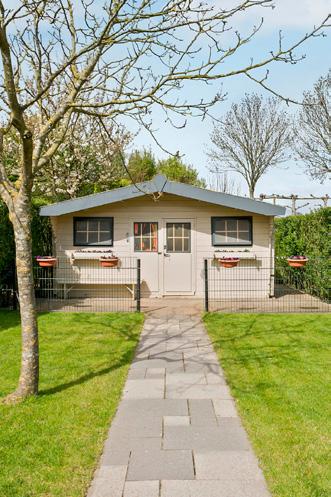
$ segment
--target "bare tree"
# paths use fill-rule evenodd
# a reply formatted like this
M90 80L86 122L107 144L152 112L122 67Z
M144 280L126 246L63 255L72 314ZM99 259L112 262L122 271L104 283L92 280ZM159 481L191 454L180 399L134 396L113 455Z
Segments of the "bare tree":
M331 174L331 69L326 76L319 79L315 85L313 91L304 93L303 105L297 121L296 132L296 140L294 143L295 151L298 159L303 161L309 174L314 178L318 178L322 182Z
M215 124L211 137L211 141L214 146L207 152L214 171L218 172L229 170L236 172L243 176L248 186L250 198L254 198L255 189L258 181L268 170L284 161L288 158L288 149L291 138L290 120L286 112L282 109L280 100L273 97L264 101L262 97L256 94L250 95L246 94L239 104L232 104L231 108L219 124Z
M234 178L230 177L227 171L223 172L217 170L210 173L210 179L209 177L208 187L212 190L224 193L236 195L240 195L241 191L240 187L237 183Z
M235 24L237 16L254 8L272 6L272 0L237 0L234 6L227 8L212 5L206 0L95 0L16 0L14 8L11 1L0 0L0 50L2 69L0 76L1 121L0 138L0 193L9 210L15 233L17 273L22 327L22 356L20 377L16 391L7 397L6 402L14 402L38 392L38 334L32 268L30 221L31 193L35 176L45 168L66 138L70 124L83 113L98 118L106 133L111 122L115 123L119 116L131 118L153 134L151 108L158 105L165 113L166 120L178 127L184 126L188 116L205 116L215 103L222 100L222 95L217 94L208 101L201 98L201 91L196 87L197 100L187 100L183 91L187 84L198 84L242 74L253 74L255 69L268 66L273 61L294 63L302 58L294 55L293 50L311 37L320 34L329 18L287 48L280 37L278 47L264 58L227 70L225 63L253 38L262 24L257 24L247 36L241 36L237 30L231 31L231 24ZM3 161L7 145L6 136L14 128L20 148L19 180L12 182L8 176ZM28 120L35 115L38 123L31 128ZM223 43L223 34L227 35L226 48Z

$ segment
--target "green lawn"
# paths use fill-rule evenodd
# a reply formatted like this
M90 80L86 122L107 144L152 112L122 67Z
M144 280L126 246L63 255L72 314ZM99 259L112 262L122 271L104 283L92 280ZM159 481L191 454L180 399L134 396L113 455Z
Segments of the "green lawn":
M330 347L331 315L227 315L207 314L204 320L221 362L245 426L249 434L266 476L271 493L275 497L327 497L331 496L328 443L331 431L330 414L331 397L330 392Z
M143 319L141 314L116 314L55 313L39 315L41 367L40 396L13 407L0 405L0 497L80 497L84 496L100 454L109 423L115 411L132 357L137 343ZM18 379L20 355L20 334L18 313L0 311L0 398L13 390Z

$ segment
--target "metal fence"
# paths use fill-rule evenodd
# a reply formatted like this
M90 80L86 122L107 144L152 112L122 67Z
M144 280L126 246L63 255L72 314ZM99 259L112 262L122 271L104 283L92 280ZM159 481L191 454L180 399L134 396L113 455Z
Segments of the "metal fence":
M1 271L0 275L0 308L6 308L16 310L18 301L17 299L16 280L15 266L14 264Z
M101 267L99 260L80 260L76 261L65 258L58 258L55 267L34 267L34 274L35 294L38 311L105 312L140 311L141 299L141 272L140 259L125 257L120 259L117 267ZM12 286L2 284L0 288L0 306L14 308L16 303L15 297L17 293L12 282Z
M329 260L320 258L310 259L304 267L291 267L286 258L257 257L252 259L243 259L234 267L223 267L221 260L214 258L204 259L205 299L205 310L211 312L256 313L267 312L274 313L331 312L330 297L330 265Z

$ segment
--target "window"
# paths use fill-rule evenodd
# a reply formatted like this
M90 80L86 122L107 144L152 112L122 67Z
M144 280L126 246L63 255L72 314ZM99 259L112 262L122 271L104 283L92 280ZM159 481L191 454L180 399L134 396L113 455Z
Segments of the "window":
M74 246L113 246L113 217L81 217L79 218L74 218Z
M190 223L181 223L176 222L174 223L167 223L166 227L167 233L167 252L191 252L191 234Z
M212 231L212 245L215 246L252 246L252 217L214 217L211 219Z
M134 222L134 250L137 252L158 252L158 222Z

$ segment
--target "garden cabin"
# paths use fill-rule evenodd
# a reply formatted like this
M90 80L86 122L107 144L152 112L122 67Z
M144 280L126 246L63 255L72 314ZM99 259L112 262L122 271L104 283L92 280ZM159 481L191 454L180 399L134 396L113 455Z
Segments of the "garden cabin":
M55 277L58 285L63 285L68 293L74 288L76 292L81 288L81 297L88 297L90 290L113 284L122 284L125 289L132 291L135 276L130 276L127 268L140 258L141 265L141 297L188 296L204 297L204 261L207 257L215 268L213 278L218 278L226 297L233 298L238 291L252 291L257 298L272 296L273 290L272 278L274 254L273 236L274 216L286 213L283 207L247 198L208 190L168 180L165 176L159 175L150 181L41 207L41 216L50 216L54 235L54 254L58 261ZM112 253L119 258L118 266L111 268L100 267L100 256L109 257ZM236 268L222 269L219 259L230 257L240 259ZM243 277L237 278L238 288L233 286L233 278L240 273Z

